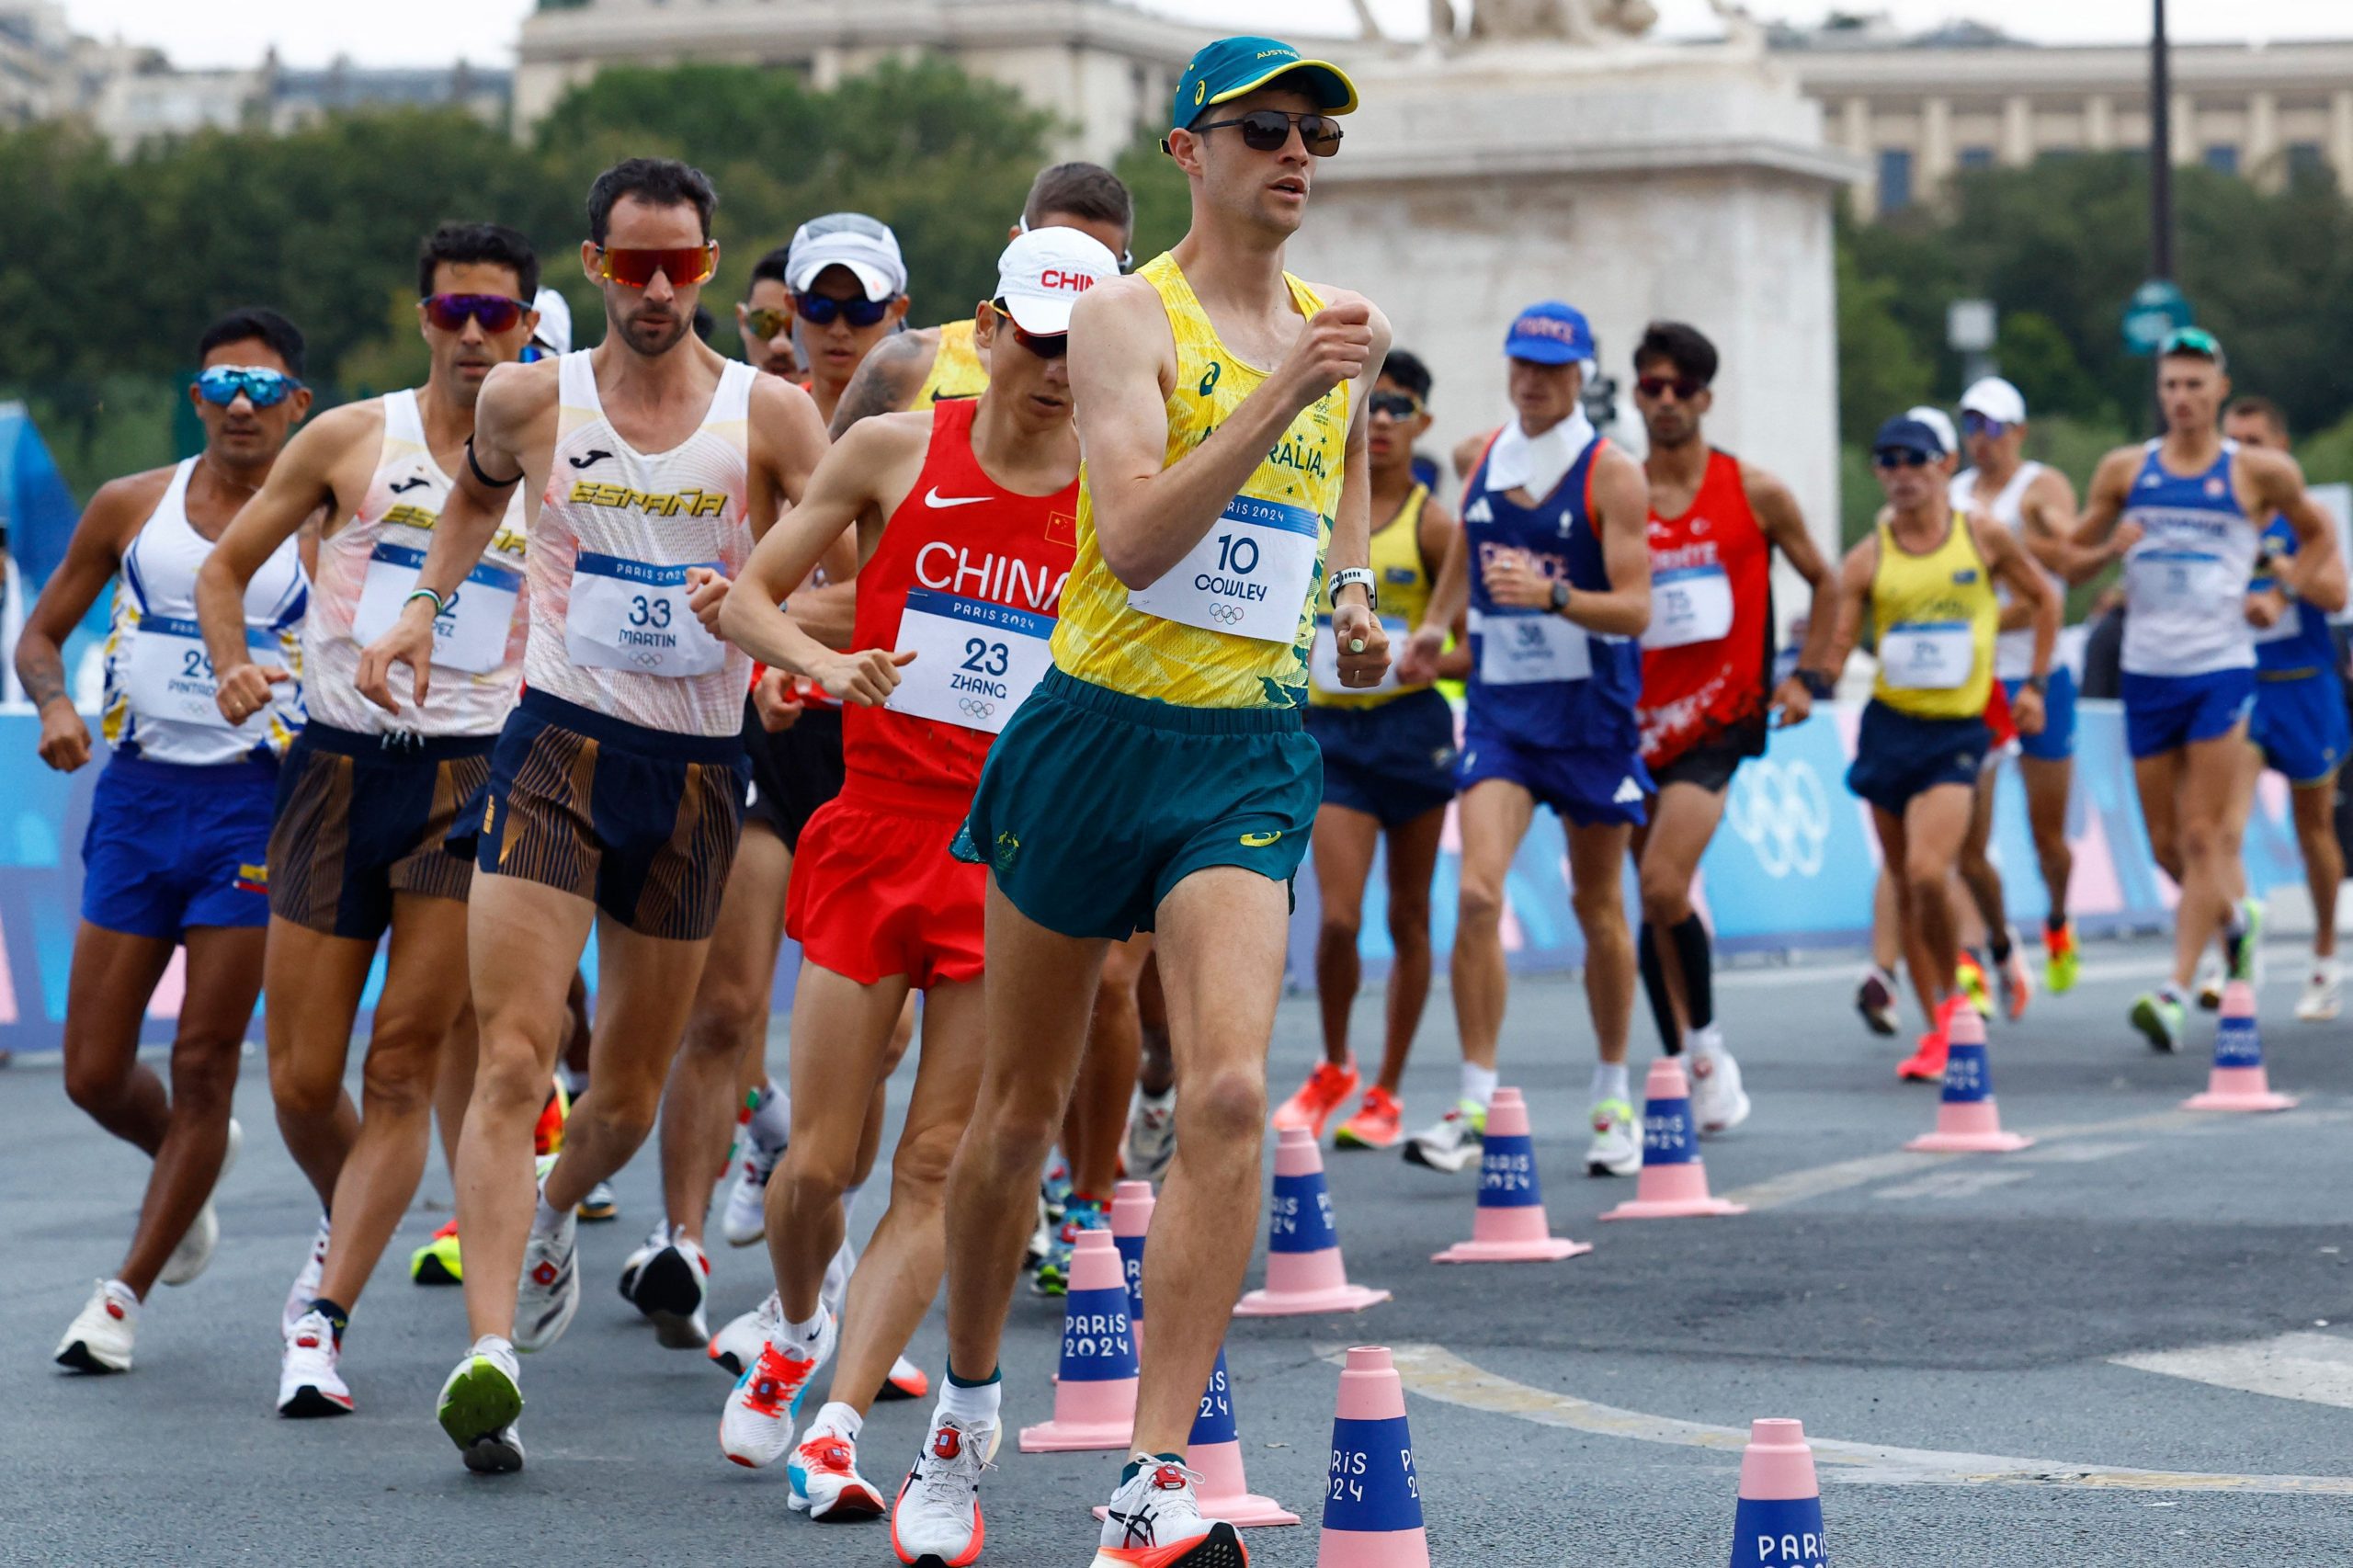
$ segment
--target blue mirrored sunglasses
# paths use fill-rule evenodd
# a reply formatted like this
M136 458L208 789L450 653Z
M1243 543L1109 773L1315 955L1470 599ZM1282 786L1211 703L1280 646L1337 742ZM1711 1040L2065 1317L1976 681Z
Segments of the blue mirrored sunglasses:
M855 328L871 327L884 319L892 301L858 299L840 301L813 293L798 293L793 296L794 312L801 320L818 327L830 326L839 317Z
M260 367L214 366L200 372L194 382L198 393L209 403L227 408L242 394L256 408L268 408L283 402L303 384L297 379L279 370Z

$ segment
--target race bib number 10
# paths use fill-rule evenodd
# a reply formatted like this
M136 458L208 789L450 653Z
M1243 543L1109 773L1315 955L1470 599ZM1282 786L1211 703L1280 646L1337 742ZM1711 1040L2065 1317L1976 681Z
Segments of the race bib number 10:
M1296 640L1302 611L1313 586L1321 537L1321 517L1308 508L1238 495L1222 517L1183 559L1149 586L1130 591L1129 606L1158 619L1267 642L1290 643Z
M892 710L994 734L1001 732L1010 716L1040 681L1051 665L1050 641L1055 622L1051 616L920 588L909 589L898 633L897 650L919 655L901 669L902 680L886 704Z
M704 631L689 606L688 564L659 565L583 551L575 562L566 625L566 653L575 665L620 669L667 678L678 678L716 673L724 665L725 645Z

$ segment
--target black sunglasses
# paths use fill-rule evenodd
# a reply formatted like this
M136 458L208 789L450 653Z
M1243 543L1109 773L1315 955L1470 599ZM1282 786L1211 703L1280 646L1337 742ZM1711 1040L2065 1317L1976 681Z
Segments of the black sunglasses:
M487 294L438 293L426 296L422 302L428 323L443 332L461 332L470 318L479 323L486 334L495 335L510 331L518 324L528 306L510 297Z
M1003 321L1017 343L1034 356L1048 360L1064 358L1067 352L1068 334L1031 335L1023 330L1002 303L992 301L992 308Z
M1697 378L1681 376L1671 377L1646 375L1638 378L1636 385L1641 394L1655 400L1672 390L1679 401L1688 403L1707 390L1709 383Z
M830 326L838 317L856 329L870 327L884 320L892 301L859 299L838 301L821 295L804 292L793 294L794 311L800 319L818 327Z
M1424 412L1422 403L1409 393L1384 391L1372 392L1367 403L1369 413L1375 415L1384 415L1400 421L1416 417Z
M1893 470L1925 467L1937 460L1932 455L1911 449L1898 449L1876 453L1873 460L1877 467L1883 470Z
M1262 152L1277 152L1288 144L1294 123L1307 151L1316 157L1331 157L1337 153L1344 133L1337 119L1322 113L1280 111L1270 109L1258 109L1233 119L1198 124L1190 128L1197 134L1222 128L1238 128L1247 148Z

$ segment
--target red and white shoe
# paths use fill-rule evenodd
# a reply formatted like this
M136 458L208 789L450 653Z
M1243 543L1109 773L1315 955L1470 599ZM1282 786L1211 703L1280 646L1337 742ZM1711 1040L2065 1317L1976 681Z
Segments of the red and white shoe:
M817 1338L805 1345L790 1344L777 1298L772 1294L761 1313L765 1340L753 1364L745 1369L728 1397L721 1423L720 1444L728 1460L750 1468L766 1468L790 1450L799 1412L816 1374L834 1351L837 1338L836 1322L829 1312L822 1312Z
M819 1425L800 1446L786 1469L790 1484L789 1509L808 1514L815 1522L845 1522L881 1517L886 1504L878 1490L857 1471L855 1439Z
M892 1513L892 1545L901 1563L926 1568L966 1568L980 1557L986 1539L979 1497L981 1476L991 1465L1001 1430L993 1423L976 1421L967 1426L936 1410L920 1454L902 1486Z
M339 1348L327 1318L314 1309L307 1312L286 1333L277 1407L282 1416L300 1418L332 1416L352 1413L354 1406L349 1390L338 1373Z
M1179 1463L1138 1454L1138 1471L1116 1491L1108 1505L1093 1568L1243 1568L1248 1560L1233 1525L1201 1517L1195 1490L1198 1474Z
M112 1281L99 1280L85 1305L70 1325L53 1356L57 1364L89 1373L127 1372L131 1369L134 1336L141 1302L127 1288Z
M1327 1119L1358 1091L1361 1079L1354 1058L1342 1067L1327 1062L1319 1062L1300 1088L1276 1109L1270 1119L1275 1131L1303 1128L1320 1140Z

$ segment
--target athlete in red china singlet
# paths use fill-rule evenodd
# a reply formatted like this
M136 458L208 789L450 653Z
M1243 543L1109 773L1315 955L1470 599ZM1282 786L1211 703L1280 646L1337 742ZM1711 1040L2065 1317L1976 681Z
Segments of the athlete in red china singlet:
M1063 356L1070 305L1086 286L1119 273L1113 254L1086 233L1056 227L1022 235L1004 253L997 297L978 309L975 336L993 370L983 396L861 421L844 434L813 479L809 494L752 558L725 635L771 665L807 677L844 707L846 783L806 827L788 896L787 929L804 948L792 1018L791 1131L782 1165L767 1189L767 1231L779 1289L762 1310L763 1342L726 1403L720 1445L732 1460L760 1467L790 1453L790 1505L818 1519L879 1517L886 1500L856 1469L855 1446L865 1411L936 1294L944 1270L945 1171L975 1101L982 1062L983 869L949 856L992 742L1045 670L1063 585L1075 562L1078 450ZM842 1241L841 1195L850 1181L895 1018L914 990L924 991L922 1056L894 1162L891 1201L852 1277L845 1323L822 1298L827 1265ZM835 653L795 623L780 604L832 540L856 525L860 554L851 651ZM796 1450L792 1440L800 1401L839 1341L832 1393Z
M1711 937L1690 897L1698 865L1723 813L1727 788L1742 760L1763 754L1774 710L1782 726L1804 721L1814 699L1829 697L1835 674L1824 663L1833 627L1834 574L1815 547L1793 496L1776 477L1709 446L1700 433L1719 358L1713 345L1692 326L1653 323L1635 352L1636 402L1648 430L1653 611L1643 642L1643 688L1637 710L1643 759L1659 790L1633 839L1644 915L1637 941L1641 973L1665 1050L1673 1056L1689 1041L1693 1115L1702 1133L1722 1133L1746 1118L1750 1104L1712 1010ZM1775 690L1770 683L1775 631L1769 574L1775 548L1809 581L1814 598L1798 668Z

